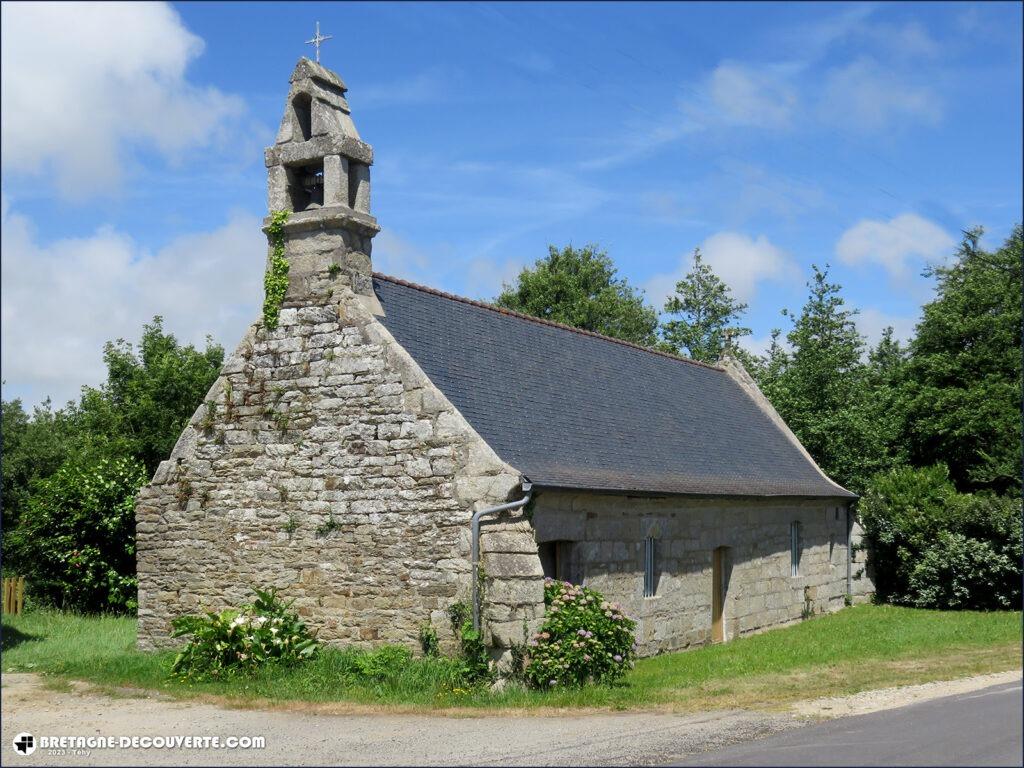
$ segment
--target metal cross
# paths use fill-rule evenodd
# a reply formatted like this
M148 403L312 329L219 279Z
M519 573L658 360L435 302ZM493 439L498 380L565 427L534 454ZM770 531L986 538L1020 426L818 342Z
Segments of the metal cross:
M320 61L319 55L320 51L320 44L327 40L332 39L332 35L320 35L319 20L316 23L316 31L314 37L307 41L306 44L311 44L315 46L316 54L316 62L319 63Z

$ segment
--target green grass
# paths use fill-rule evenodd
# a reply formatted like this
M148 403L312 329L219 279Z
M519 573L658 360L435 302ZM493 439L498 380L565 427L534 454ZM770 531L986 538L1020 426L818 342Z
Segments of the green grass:
M156 689L176 697L214 697L236 705L310 706L325 710L363 704L394 709L493 708L502 709L573 708L657 708L689 710L719 707L778 707L799 699L846 694L866 689L1015 669L1021 667L1021 613L943 612L865 605L717 646L641 660L620 685L540 692L509 689L499 693L462 689L448 660L415 660L383 682L352 678L351 651L328 649L306 665L289 669L268 669L256 675L223 682L188 684L167 680L173 653L142 653L134 649L135 619L120 617L87 617L37 610L20 617L3 617L3 671L32 671L67 679L85 680L109 689L121 687Z

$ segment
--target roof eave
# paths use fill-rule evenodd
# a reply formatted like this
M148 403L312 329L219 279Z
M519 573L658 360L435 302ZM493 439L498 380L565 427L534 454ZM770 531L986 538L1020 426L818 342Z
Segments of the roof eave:
M535 491L548 490L594 493L652 498L667 497L696 498L765 499L799 499L803 500L826 499L838 499L849 504L861 498L856 494L837 486L842 493L757 493L657 490L625 488L602 487L530 480Z

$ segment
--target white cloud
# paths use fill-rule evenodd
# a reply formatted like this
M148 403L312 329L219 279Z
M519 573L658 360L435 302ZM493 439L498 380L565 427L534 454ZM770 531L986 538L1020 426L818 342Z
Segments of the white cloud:
M836 252L841 261L847 264L878 263L894 277L904 277L907 273L908 263L913 260L919 262L935 261L948 256L955 243L952 237L936 224L913 213L905 213L886 221L872 220L862 220L844 232L836 245Z
M755 238L737 232L720 232L709 237L701 244L700 249L705 261L730 288L735 299L748 303L754 296L761 281L776 281L799 278L799 269L792 258L762 235ZM647 296L656 306L661 307L667 297L673 294L677 282L685 277L692 267L692 255L687 253L673 272L655 276L645 284Z
M937 123L944 111L940 97L929 86L912 84L869 57L862 57L844 66L833 69L826 76L822 98L818 108L819 114L823 121L843 126L852 126L867 132L882 132L909 122Z
M431 272L431 259L426 253L405 239L384 228L373 240L372 258L374 270L395 277L422 284L430 282Z
M623 136L616 138L614 150L582 161L578 166L584 170L604 170L651 155L687 136L725 127L748 128L783 128L789 126L799 107L797 92L791 81L795 68L787 64L749 65L733 61L723 61L693 88L688 88L694 95L677 103L672 109L645 122L634 123Z
M78 199L117 188L132 147L154 149L174 161L186 150L226 137L225 125L244 111L242 100L209 87L196 87L185 78L186 65L203 51L203 41L185 28L177 12L164 3L4 3L0 12L2 19L2 157L5 171L52 177L63 196Z
M507 60L512 64L522 68L533 74L546 74L552 72L555 68L554 63L550 57L537 51L524 51L513 55Z
M918 56L923 57L935 57L942 51L942 47L938 44L925 27L917 21L912 21L905 24L876 24L869 30L875 39L886 44L889 50L896 55L906 57Z
M912 338L917 320L917 316L910 316L896 315L882 311L874 307L867 307L859 310L856 320L857 327L861 334L866 337L869 346L874 346L881 338L883 330L888 327L893 327L894 337L902 342L907 342Z
M440 70L436 69L416 74L401 80L388 83L369 84L359 87L348 96L354 110L362 110L380 107L401 106L432 103L444 99L450 94L452 77L444 75Z
M258 218L237 212L218 230L182 235L155 253L146 251L125 234L105 226L89 236L41 243L28 217L10 211L5 200L2 217L2 368L7 396L21 396L31 404L51 395L58 404L77 396L81 384L98 385L106 376L101 354L104 342L120 337L137 340L143 324L159 313L166 319L166 327L182 341L201 344L208 332L230 351L257 314L267 245Z
M722 62L711 74L706 87L714 113L708 116L712 122L720 122L731 125L765 127L780 127L788 124L798 103L796 90L787 83L782 71L773 67L753 67L730 61Z
M498 260L482 257L470 261L467 267L464 279L465 290L468 296L490 303L502 290L505 284L513 285L525 265L521 260L515 259Z
M736 341L740 347L752 355L759 357L765 357L770 349L772 341L771 332L762 336L758 336L750 335L741 337ZM790 352L791 348L786 337L785 333L780 333L778 340L780 346L785 352Z

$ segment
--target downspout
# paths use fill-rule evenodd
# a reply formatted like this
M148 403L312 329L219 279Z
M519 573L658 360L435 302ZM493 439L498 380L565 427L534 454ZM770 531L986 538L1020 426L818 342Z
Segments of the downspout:
M471 521L471 551L472 573L472 606L473 626L475 630L480 631L479 561L480 557L479 546L480 528L480 521L485 516L496 514L502 512L521 508L528 504L532 495L532 483L523 481L521 486L525 495L521 499L501 505L483 509L473 513Z
M852 527L851 506L848 502L846 505L846 525L847 531L846 554L846 598L852 601Z

